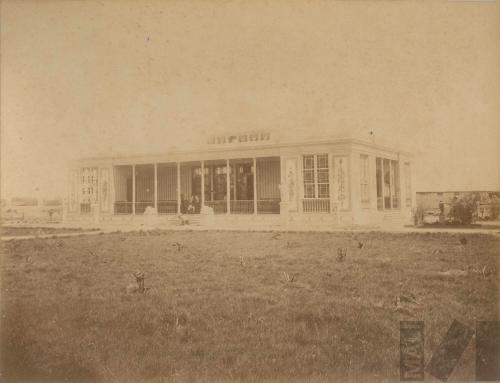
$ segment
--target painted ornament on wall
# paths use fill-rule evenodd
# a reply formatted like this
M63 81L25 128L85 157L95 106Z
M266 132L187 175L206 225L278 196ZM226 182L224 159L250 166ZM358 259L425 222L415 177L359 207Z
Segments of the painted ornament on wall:
M70 185L69 206L69 211L72 212L76 212L78 207L78 187L79 175L77 170L73 170L70 175L71 179Z
M106 212L109 210L109 169L105 168L102 168L100 173L101 181L100 189L101 193L101 211Z
M98 193L97 184L98 186L97 168L86 167L82 169L81 178L81 203L96 203L98 200Z
M286 162L286 188L288 200L289 208L292 211L297 210L297 197L296 193L297 177L297 163L296 159L287 159Z
M334 167L335 175L334 180L335 184L335 188L337 192L337 200L340 208L345 210L349 208L349 199L348 180L347 157L335 157L334 162Z

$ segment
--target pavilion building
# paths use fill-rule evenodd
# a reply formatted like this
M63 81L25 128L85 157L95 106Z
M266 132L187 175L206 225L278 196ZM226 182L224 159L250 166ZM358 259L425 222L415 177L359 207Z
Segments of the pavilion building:
M67 200L65 218L69 221L91 221L95 223L144 222L146 213L156 215L158 224L173 224L179 222L179 216L188 200L197 201L198 206L211 208L195 209L192 222L204 222L196 219L200 212L213 212L213 220L217 226L235 224L291 228L338 227L354 225L369 226L391 223L409 223L415 199L412 187L411 155L407 152L355 138L314 139L297 142L276 140L270 132L253 132L246 134L211 136L203 146L189 150L171 150L165 153L80 159L71 163L69 169L69 195Z

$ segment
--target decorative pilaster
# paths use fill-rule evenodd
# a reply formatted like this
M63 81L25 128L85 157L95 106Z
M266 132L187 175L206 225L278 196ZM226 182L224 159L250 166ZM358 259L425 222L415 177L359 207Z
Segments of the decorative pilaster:
M180 172L181 168L180 166L180 162L177 162L177 213L180 214L181 212L181 181Z
M202 159L201 164L201 206L203 207L205 204L205 173L204 162Z
M253 161L253 193L254 199L253 204L254 210L254 214L257 214L257 172L256 159L254 156Z
M230 197L231 199L230 192L230 162L227 158L226 163L226 209L227 209L226 214L230 214Z
M158 210L158 184L157 167L157 163L154 163L154 206L156 210L157 212Z
M328 169L329 185L329 189L330 209L330 213L338 213L336 207L336 203L334 185L334 165L333 156L330 154L328 154L328 163L329 171Z
M132 165L132 215L135 215L136 201L136 170L135 165Z

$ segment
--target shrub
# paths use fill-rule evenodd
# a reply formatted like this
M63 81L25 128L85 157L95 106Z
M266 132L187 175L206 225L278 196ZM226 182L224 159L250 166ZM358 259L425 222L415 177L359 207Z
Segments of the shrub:
M470 224L473 222L474 213L476 209L476 202L474 197L470 196L466 196L466 197L458 199L454 199L451 204L450 211L448 215L448 222L455 224L461 224L465 225Z

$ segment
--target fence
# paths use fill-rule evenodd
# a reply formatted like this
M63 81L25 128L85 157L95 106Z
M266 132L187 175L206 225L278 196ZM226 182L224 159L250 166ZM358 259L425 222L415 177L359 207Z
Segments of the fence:
M312 199L304 199L302 200L303 206L303 212L308 213L326 213L330 212L330 200L328 199L320 198L316 199L310 198Z
M158 214L176 214L177 212L177 201L175 200L165 200L163 201L158 201L158 209L157 207Z
M132 209L133 203L131 202L126 201L123 201L119 202L115 202L114 205L114 213L117 214L132 214L133 207Z
M231 213L240 214L253 214L254 210L254 201L252 200L231 200L230 203L230 211Z
M223 214L227 212L227 202L224 200L218 200L216 201L205 201L205 205L210 207L213 208L214 212L214 214Z
M280 200L278 199L271 199L269 200L258 200L257 203L257 212L260 214L279 214L280 212Z

